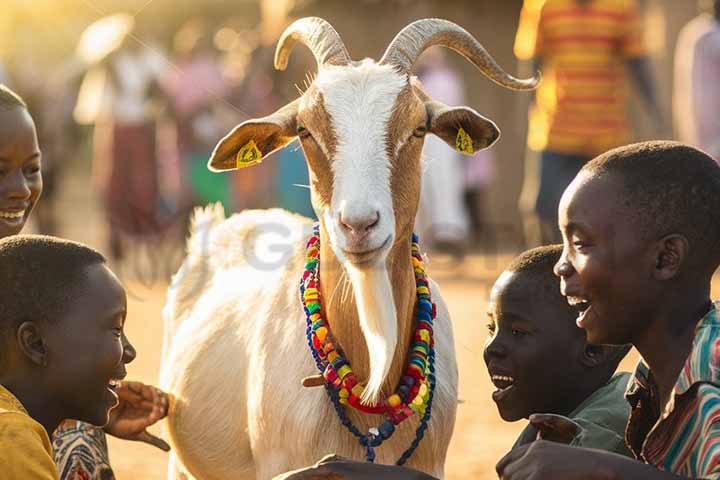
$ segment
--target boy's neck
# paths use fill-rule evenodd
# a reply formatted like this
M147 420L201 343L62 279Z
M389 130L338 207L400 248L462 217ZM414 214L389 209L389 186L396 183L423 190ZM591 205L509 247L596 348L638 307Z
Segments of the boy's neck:
M659 391L663 407L667 401L687 358L691 352L697 324L706 313L711 305L709 281L707 287L698 289L688 289L680 293L676 292L667 296L654 310L653 319L638 338L633 339L633 343L651 370Z
M46 392L38 388L38 382L35 380L25 381L24 379L10 378L0 378L0 383L15 396L32 418L43 426L50 438L58 425L66 418L56 410L57 402L52 399ZM28 379L33 378L29 374Z

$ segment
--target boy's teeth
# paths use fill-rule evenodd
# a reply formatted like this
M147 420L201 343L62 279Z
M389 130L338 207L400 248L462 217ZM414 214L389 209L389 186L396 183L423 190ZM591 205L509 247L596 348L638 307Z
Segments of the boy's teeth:
M0 211L0 217L2 218L15 219L23 217L25 212L24 211L16 212L10 212Z
M510 382L514 382L514 378L509 376L493 375L492 378L492 380L504 381Z

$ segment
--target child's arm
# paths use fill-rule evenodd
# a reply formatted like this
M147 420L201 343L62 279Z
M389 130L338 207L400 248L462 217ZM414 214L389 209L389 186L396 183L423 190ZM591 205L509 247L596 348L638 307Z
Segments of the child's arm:
M674 480L687 478L658 470L651 466L613 453L590 449L579 448L546 441L538 441L531 444L512 450L495 466L500 480Z

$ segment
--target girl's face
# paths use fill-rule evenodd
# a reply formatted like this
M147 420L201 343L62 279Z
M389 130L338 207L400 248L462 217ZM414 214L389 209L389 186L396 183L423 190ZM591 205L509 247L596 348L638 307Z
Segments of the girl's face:
M25 224L42 191L41 156L34 123L28 111L22 107L15 107L7 110L0 110L0 238L17 234L21 231Z

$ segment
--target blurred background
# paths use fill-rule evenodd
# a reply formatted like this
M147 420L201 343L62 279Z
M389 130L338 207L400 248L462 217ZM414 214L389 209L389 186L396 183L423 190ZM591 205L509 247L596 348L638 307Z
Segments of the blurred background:
M194 206L220 200L229 214L248 208L283 207L312 217L305 164L296 142L258 166L236 173L212 174L205 169L208 156L216 142L235 125L251 117L265 116L296 97L315 64L309 52L298 48L285 72L275 72L272 65L275 43L284 28L295 18L312 15L326 18L340 34L354 59L379 58L393 36L413 19L439 16L456 22L474 34L507 71L522 77L533 74L533 35L518 33L523 0L175 0L4 0L0 20L0 79L25 98L37 123L43 155L45 190L31 229L87 242L106 253L127 285L130 297L129 333L141 355L129 370L132 377L156 383L162 325L160 311L170 277L181 263L188 216ZM492 387L479 360L485 338L485 298L495 277L513 254L542 242L531 214L538 181L537 153L526 147L528 112L534 95L508 91L490 82L460 56L429 51L416 70L432 95L448 103L468 105L496 122L503 134L496 146L473 157L457 157L450 148L428 142L424 156L429 168L449 168L444 184L429 187L436 201L424 199L418 221L419 234L436 253L429 270L440 282L455 322L463 401L448 461L448 478L494 478L493 464L506 452L522 425L501 423L489 397ZM637 0L644 49L654 82L658 111L649 110L631 88L626 106L632 140L677 137L672 105L676 46L681 29L699 14L697 0ZM111 460L119 479L164 478L166 455L149 447L111 439ZM443 211L432 211L437 202L447 202L459 220L443 224ZM532 17L544 0L526 0L524 15ZM632 369L633 356L623 366Z

